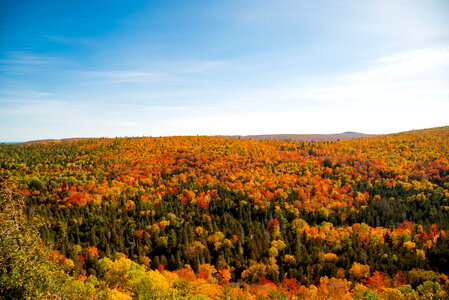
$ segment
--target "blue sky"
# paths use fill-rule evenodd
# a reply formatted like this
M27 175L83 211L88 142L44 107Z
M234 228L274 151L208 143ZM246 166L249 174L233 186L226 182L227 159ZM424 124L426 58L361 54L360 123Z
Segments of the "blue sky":
M45 138L186 135L297 133L336 133L346 131L385 133L438 126L449 125L449 2L445 0L391 0L243 1L45 1L0 1L0 141L20 141Z

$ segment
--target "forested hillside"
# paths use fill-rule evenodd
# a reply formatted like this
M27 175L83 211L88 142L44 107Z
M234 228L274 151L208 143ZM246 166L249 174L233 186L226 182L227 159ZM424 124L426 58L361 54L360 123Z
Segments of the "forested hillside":
M449 283L449 126L360 139L328 142L260 141L212 137L182 137L91 139L23 145L0 144L0 174L6 209L12 189L25 205L2 210L1 228L11 219L11 210L23 211L27 217L26 228L35 228L34 236L48 252L48 264L55 263L65 272L66 288L63 293L54 288L44 290L42 297L57 295L61 297L125 299L178 299L183 298L208 299L253 299L258 297L312 299L347 299L351 297L362 299L447 299ZM12 242L2 237L2 263L1 292L9 297L30 295L25 287L19 271L12 279L4 267L12 263L5 246Z

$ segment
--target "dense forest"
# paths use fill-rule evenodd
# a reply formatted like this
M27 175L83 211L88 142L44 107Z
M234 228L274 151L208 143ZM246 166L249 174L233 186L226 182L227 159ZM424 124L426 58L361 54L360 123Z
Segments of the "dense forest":
M449 286L449 126L352 140L320 142L278 141L259 141L220 137L149 137L88 139L27 145L0 145L1 208L0 225L0 292L4 299L58 297L62 299L308 299L448 299Z

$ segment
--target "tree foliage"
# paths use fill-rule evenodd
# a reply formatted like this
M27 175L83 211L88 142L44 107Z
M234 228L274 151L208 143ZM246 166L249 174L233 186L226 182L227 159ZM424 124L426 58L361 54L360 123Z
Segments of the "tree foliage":
M79 293L97 292L102 297L171 298L205 295L211 298L247 296L276 297L325 298L335 294L359 297L445 297L448 285L449 261L449 172L448 127L361 139L332 142L257 141L219 137L184 137L93 139L25 145L0 145L0 176L11 184L2 188L2 257L2 293L12 292L25 297L30 290L50 295L55 290L37 270L45 269L46 263L59 265ZM19 205L10 200L19 194L25 198ZM49 257L41 268L30 267Z

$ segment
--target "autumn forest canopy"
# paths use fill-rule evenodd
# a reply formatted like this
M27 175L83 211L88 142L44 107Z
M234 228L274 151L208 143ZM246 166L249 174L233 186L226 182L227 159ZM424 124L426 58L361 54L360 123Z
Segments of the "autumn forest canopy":
M316 142L254 140L220 137L151 137L91 139L21 145L0 144L1 211L0 216L0 299L59 297L63 299L323 299L447 299L449 287L449 126L381 136L340 141Z

